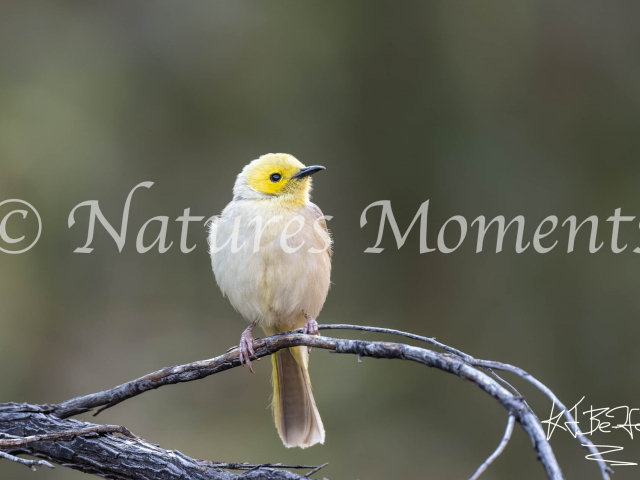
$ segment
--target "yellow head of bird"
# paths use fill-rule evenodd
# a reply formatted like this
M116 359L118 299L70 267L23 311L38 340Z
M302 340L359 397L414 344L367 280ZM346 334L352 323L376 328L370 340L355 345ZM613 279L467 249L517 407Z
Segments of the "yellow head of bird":
M277 153L279 154L266 154L248 164L238 176L234 189L234 198L255 198L260 199L277 198L293 204L304 204L308 202L311 185L310 175L326 168L319 166L313 166L307 167L290 154Z

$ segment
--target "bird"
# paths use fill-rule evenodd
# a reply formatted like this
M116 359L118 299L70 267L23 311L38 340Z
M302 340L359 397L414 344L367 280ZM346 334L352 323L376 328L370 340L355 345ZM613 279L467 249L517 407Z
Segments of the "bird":
M330 286L333 241L321 209L310 201L311 175L326 169L318 164L307 167L289 153L265 154L245 166L235 181L232 201L209 224L208 244L214 275L221 292L250 325L242 332L238 348L240 363L252 372L251 356L255 357L252 330L259 325L267 336L299 328L306 334L319 335L317 318L326 300ZM301 346L281 350L272 355L272 380L273 388L272 411L278 433L285 446L305 448L325 441L325 430L312 393L308 369L310 348Z

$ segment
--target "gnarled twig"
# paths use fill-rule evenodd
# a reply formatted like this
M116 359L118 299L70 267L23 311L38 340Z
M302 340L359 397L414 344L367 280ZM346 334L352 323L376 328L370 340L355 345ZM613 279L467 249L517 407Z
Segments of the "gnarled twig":
M36 466L46 466L50 468L56 468L52 464L44 460L33 460L25 459L0 451L0 457L29 467L34 471L36 471Z

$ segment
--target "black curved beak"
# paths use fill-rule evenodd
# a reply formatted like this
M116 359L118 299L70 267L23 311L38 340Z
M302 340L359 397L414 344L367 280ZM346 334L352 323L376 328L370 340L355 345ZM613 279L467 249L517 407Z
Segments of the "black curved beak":
M296 174L292 176L292 179L301 179L308 176L312 175L316 172L327 169L323 166L316 166L318 165L314 166L306 167L302 169Z

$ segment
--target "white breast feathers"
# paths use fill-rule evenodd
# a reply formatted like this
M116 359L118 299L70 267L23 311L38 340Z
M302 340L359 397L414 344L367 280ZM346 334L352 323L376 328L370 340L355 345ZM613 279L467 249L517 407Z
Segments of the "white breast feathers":
M304 313L317 318L326 299L330 284L331 258L331 238L320 209L312 203L303 206L283 207L271 200L240 200L236 199L211 223L209 237L210 251L215 278L223 293L248 322L257 321L260 326L273 327L283 327L296 324Z

